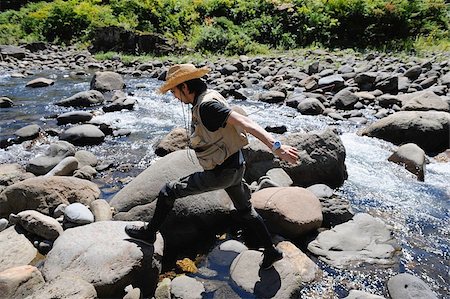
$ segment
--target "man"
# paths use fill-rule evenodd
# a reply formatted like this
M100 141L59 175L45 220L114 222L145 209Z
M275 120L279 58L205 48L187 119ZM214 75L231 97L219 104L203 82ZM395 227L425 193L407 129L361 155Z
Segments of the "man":
M264 143L281 159L291 163L296 163L298 159L298 153L296 148L282 144L274 139L269 133L256 123L246 116L230 109L226 101L218 92L208 89L205 82L201 78L210 71L206 68L197 68L191 64L181 64L170 67L167 73L166 81L160 88L160 93L165 93L170 90L175 97L184 103L192 105L192 131L190 137L190 146L195 152L200 164L205 171L194 173L178 180L167 183L159 193L154 214L149 224L142 226L129 225L124 229L129 236L153 243L156 237L156 233L171 210L176 199L190 195L221 189L225 190L231 199L237 211L249 227L261 241L264 246L263 260L260 265L262 269L267 269L283 257L282 253L273 245L272 240L263 220L252 206L250 201L251 195L250 190L243 180L245 164L241 148L248 143L245 133L250 133Z

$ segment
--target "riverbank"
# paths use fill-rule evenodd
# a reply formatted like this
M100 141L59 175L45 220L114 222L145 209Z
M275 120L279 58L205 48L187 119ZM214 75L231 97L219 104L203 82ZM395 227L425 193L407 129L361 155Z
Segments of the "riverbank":
M276 184L293 191L282 175L266 174L267 168L282 169L296 186L308 187L322 181L333 187L330 194L316 192L311 204L321 202L322 212L315 219L322 217L321 223L308 232L313 235L292 236L292 232L283 230L281 223L274 222L266 211L266 221L271 221L270 229L293 245L280 244L284 251L292 253L287 261L275 267L275 272L263 275L267 279L278 273L289 273L311 282L300 289L296 280L276 279L281 285L268 291L275 296L289 293L300 298L343 298L352 289L361 289L378 295L395 297L392 287L388 292L383 282L398 272L413 273L427 280L436 294L445 294L447 283L440 277L449 269L439 261L445 261L448 209L448 192L444 183L450 172L446 172L445 146L437 141L448 139L448 132L430 129L423 123L417 124L430 134L443 134L429 141L407 124L415 121L410 114L438 125L441 118L448 119L448 57L437 58L393 57L380 53L350 54L315 50L296 57L247 57L199 62L214 69L206 81L236 104L244 106L260 123L279 133L282 140L298 147L302 158L301 167L292 167L278 163L271 154L253 143L246 153L248 165L248 182L255 182L254 188L266 193ZM2 162L15 163L27 167L37 154L44 154L49 145L56 144L66 131L79 124L77 118L87 112L97 119L90 124L119 120L97 145L76 145L67 156L74 157L80 164L80 150L92 151L102 163L117 151L112 168L117 172L127 167L149 170L130 177L131 183L111 193L107 202L114 207L118 235L109 235L99 226L86 225L86 230L93 230L94 240L86 240L85 246L100 246L108 240L98 241L100 231L120 243L123 239L119 220L144 220L151 206L146 206L157 191L157 182L166 178L162 173L194 170L184 154L159 159L154 164L156 150L150 149L173 129L175 123L183 128L182 112L169 96L158 96L154 91L170 62L161 60L126 64L116 58L110 61L96 62L88 52L58 51L54 49L25 52L24 58L9 58L1 64L7 74L2 81L3 88L15 96L9 96L13 106L2 110L2 136L15 140L2 150ZM391 250L393 261L369 268L368 272L354 265L361 265L353 246L368 236L367 231L349 242L351 246L335 245L351 252L351 266L323 251L318 232L332 226L339 237L340 225L369 221L384 232L390 231L376 219L361 215L348 222L348 218L335 218L347 215L349 202L355 212L367 212L402 230L394 232L395 240L383 239ZM259 255L238 245L233 258L240 252L250 264L231 263L223 265L211 256L197 264L203 270L190 276L203 283L205 299L223 292L236 296L262 297L261 288L267 287L264 283L253 289L259 276L256 265ZM201 247L201 238L228 222L232 214L219 193L208 200L192 198L188 202L209 202L214 208L207 213L216 216L207 222L212 231L201 230L205 215L189 210L189 204L180 204L171 224L163 231L165 246L173 246L175 241ZM119 73L113 83L124 91L126 100L136 100L133 106L109 112L113 95L104 91L100 92L104 98L81 107L61 106L57 104L97 86L93 77L95 71ZM394 143L404 143L403 136L411 137L426 151L429 162L424 174L424 183L418 182L418 172L413 174L386 159L398 148L391 143L375 138L356 136L355 131L388 139L394 135ZM43 271L46 281L61 269L49 268L60 260L60 254L75 236L67 226L59 242L50 243L54 250ZM307 277L293 273L307 269L305 264L296 270L287 265L304 256L297 252L300 247L323 271L322 279L312 273L318 269L311 264ZM16 130L32 123L41 127L39 137L28 141L17 139ZM372 133L383 131L372 125L400 114L399 125L390 125L388 135ZM238 277L228 278L230 266L238 272L247 273L249 281L243 281ZM46 87L35 88L23 86L45 74L45 80L40 80ZM114 137L113 130L131 129L128 136ZM60 123L65 112L76 112L68 123ZM144 187L146 195L140 198L134 196L138 187ZM75 256L80 252L89 252L84 245L71 250ZM98 167L96 184L103 179L104 169ZM135 150L142 160L126 161ZM432 242L424 244L414 238L415 233ZM305 194L291 198L291 208L298 197L304 205ZM140 128L139 118L144 122L152 123L153 127ZM95 287L98 296L104 290L106 283ZM27 111L31 104L34 108L21 117L16 117L19 111ZM57 218L51 208L40 212ZM115 253L104 251L104 257L117 258ZM420 261L426 255L427 264L432 264L436 272ZM377 265L381 260L368 259L364 263ZM419 160L416 170L425 165L425 159ZM93 198L99 198L101 193L93 188ZM274 214L283 217L288 211L279 210ZM141 181L155 183L150 190ZM395 191L399 186L406 186L400 194ZM177 149L160 145L168 152ZM124 143L123 152L114 149ZM11 183L8 190L20 188ZM302 221L301 208L295 208ZM433 223L430 228L421 218ZM425 197L427 208L420 206ZM85 234L81 225L77 232ZM150 134L151 130L156 132L157 138ZM269 166L261 168L260 161ZM308 239L316 243L305 244ZM45 252L41 244L38 251ZM329 125L336 129L325 130ZM286 281L295 282L287 286ZM26 227L27 219L21 225Z

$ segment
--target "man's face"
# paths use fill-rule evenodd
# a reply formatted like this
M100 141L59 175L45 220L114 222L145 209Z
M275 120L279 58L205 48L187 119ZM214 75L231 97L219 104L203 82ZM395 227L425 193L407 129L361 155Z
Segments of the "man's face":
M182 87L183 89L184 85L181 85L181 88L175 87L171 89L170 90L174 97L178 99L184 103L187 104L189 103L187 98L186 97L185 93L182 92Z

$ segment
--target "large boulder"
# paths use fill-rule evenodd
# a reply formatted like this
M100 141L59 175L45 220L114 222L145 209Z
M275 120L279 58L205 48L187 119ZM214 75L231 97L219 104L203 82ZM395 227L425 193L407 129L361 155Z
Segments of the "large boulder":
M10 268L27 265L31 263L35 259L37 255L37 249L33 245L24 235L24 231L20 228L12 226L7 229L0 232L0 272Z
M93 35L92 44L93 48L92 51L95 52L103 51L105 52L109 51L124 52L128 53L135 54L136 50L136 35L134 32L121 27L113 26L108 26L106 27L99 27L94 30Z
M450 113L437 111L400 111L379 120L362 130L361 134L386 140L398 145L406 143L415 143L428 153L438 153L444 151L449 148L450 140Z
M252 140L250 146L244 149L244 153L247 164L247 169L245 177L248 182L256 181L270 169L281 166L292 179L295 186L307 187L314 184L322 183L334 188L341 186L348 176L345 164L345 148L339 136L332 129L328 129L322 132L296 133L280 138L281 142L296 147L299 151L299 163L295 165L289 164L285 162L280 163L273 160L274 156L266 146L257 140Z
M308 250L314 254L318 255L320 259L333 266L340 268L350 265L357 265L362 263L366 263L388 265L395 263L394 256L398 246L392 236L391 229L379 219L364 213L360 213L355 215L351 221L338 225L331 229L320 233L316 239L308 244Z
M266 220L269 230L290 238L296 238L304 234L312 231L320 227L322 222L322 211L320 201L313 193L306 189L297 187L273 187L271 188L266 188L252 194L251 200L255 208L262 217Z
M150 203L155 200L161 188L168 182L202 170L193 151L181 150L172 153L156 161L149 167L135 178L123 188L111 199L110 204L118 212L125 212L136 206Z
M31 178L7 187L0 195L0 217L6 217L11 213L18 213L25 210L36 210L50 216L59 204L67 204L77 202L89 205L89 203L98 198L101 192L95 183L88 181L72 177L65 177L55 176L46 178L42 177Z
M319 267L294 245L289 242L285 241L278 244L277 248L283 251L283 259L275 263L271 269L263 271L260 270L259 264L262 259L262 253L254 250L247 250L240 253L234 260L230 268L230 274L233 284L242 291L248 293L248 298L277 298L281 299L290 298L308 284L320 279L321 273Z
M228 196L223 189L184 197L176 200L173 208L160 230L166 241L167 248L181 248L185 249L189 246L198 246L202 240L210 238L223 229L229 219L231 210L233 206ZM156 198L161 188L166 182L180 178L201 169L193 151L180 150L172 153L158 160L115 195L109 204L119 212L114 216L114 220L136 220L149 221L153 215L156 203Z
M141 289L147 297L155 291L161 267L161 262L163 250L163 241L159 233L154 245L149 244L135 239L130 239L124 230L128 222L116 221L103 221L66 230L55 242L53 248L48 254L42 272L47 281L61 276L74 275L94 285L99 297L123 297L125 287L130 284Z

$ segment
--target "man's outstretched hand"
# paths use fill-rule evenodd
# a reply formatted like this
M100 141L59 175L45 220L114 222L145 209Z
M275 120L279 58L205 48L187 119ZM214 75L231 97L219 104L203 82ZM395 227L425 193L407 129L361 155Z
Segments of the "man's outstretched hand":
M299 156L297 148L287 145L281 145L281 147L273 152L281 159L292 164L297 164L298 162Z

